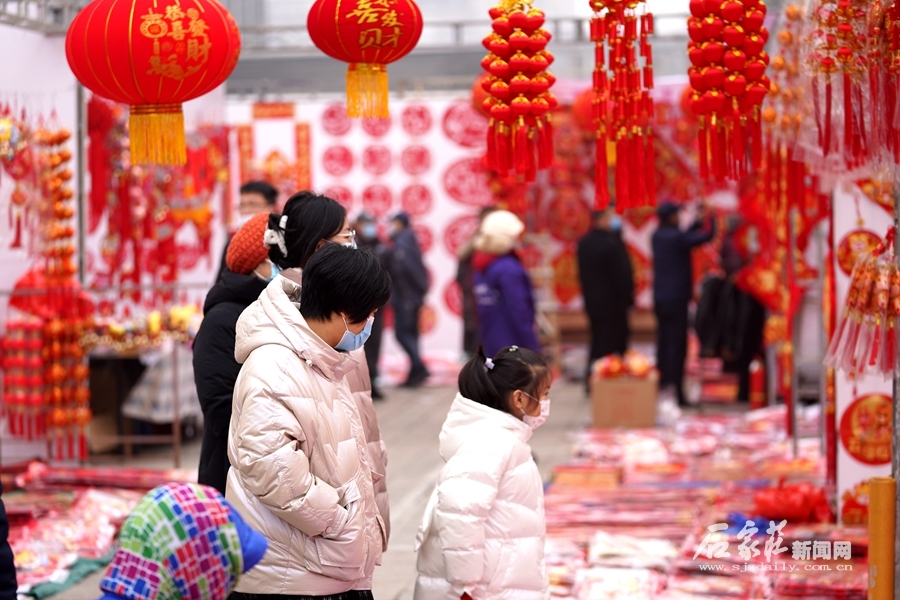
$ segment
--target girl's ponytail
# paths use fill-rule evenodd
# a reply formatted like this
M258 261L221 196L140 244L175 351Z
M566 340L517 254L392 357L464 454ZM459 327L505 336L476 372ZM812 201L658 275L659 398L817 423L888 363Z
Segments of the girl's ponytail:
M544 359L532 351L514 346L502 348L493 359L484 354L483 347L479 346L477 353L464 366L459 375L458 382L460 392L464 397L503 412L510 412L508 398L516 390L520 390L535 396L540 384L550 378L550 371Z

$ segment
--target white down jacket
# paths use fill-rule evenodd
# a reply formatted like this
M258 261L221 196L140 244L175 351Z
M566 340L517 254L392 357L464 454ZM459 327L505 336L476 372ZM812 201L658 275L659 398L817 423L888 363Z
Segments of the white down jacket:
M470 400L457 394L440 434L440 452L446 463L430 500L417 536L418 574L414 600L458 600L465 591L475 600L547 600L550 596L544 557L545 525L542 482L528 443L533 430L515 417Z
M236 590L244 593L330 595L356 589L371 589L371 578L387 540L387 528L377 507L375 486L384 484L384 463L373 460L365 428L378 425L360 411L361 398L354 398L349 379L359 385L362 375L354 375L361 362L353 355L335 351L311 331L291 297L300 287L280 275L242 315L237 323L235 357L243 366L235 386L228 444L229 470L226 495L250 526L265 534L270 547L260 563L241 578Z

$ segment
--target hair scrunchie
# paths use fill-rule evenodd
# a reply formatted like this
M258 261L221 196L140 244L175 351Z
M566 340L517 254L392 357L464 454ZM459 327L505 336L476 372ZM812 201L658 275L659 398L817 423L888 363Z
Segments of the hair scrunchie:
M267 228L264 234L264 244L267 248L273 246L277 246L281 253L286 258L288 254L285 238L285 231L288 219L287 215L282 215L278 225L278 231L267 227Z

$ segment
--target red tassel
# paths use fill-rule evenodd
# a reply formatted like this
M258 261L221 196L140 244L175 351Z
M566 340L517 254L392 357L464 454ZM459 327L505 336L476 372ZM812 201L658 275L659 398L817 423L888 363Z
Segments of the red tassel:
M511 161L511 146L510 133L506 127L501 123L497 130L497 139L496 143L497 149L497 155L499 170L499 174L504 175L508 173L512 166Z
M629 170L632 178L632 183L631 187L633 191L632 202L633 207L646 205L646 187L644 178L644 174L646 170L644 162L645 161L643 140L641 136L637 135L633 135L629 137L630 155L634 157L634 163Z
M526 173L529 169L528 150L528 129L524 123L524 121L521 116L516 126L516 130L514 144L514 169L517 173L522 174Z
M721 177L720 165L722 150L719 143L718 127L714 117L711 121L710 136L710 148L712 164L712 175L715 180L720 181Z
M542 120L538 120L538 137L537 144L538 166L539 169L544 169L549 167L551 163L551 157L552 143L549 139L549 136L553 134L548 131L548 127L543 125Z
M831 140L831 121L832 99L832 85L829 78L826 83L825 98L825 121L823 143L823 150L826 157L830 154Z
M526 171L526 182L532 182L536 180L536 155L538 150L537 147L539 144L534 134L532 135L528 135L526 144L528 164Z
M617 140L616 147L617 157L616 166L617 170L616 185L617 194L616 199L616 212L621 214L628 208L632 207L632 191L629 187L629 179L630 175L627 169L627 159L628 155L627 140L627 136L624 135Z
M861 86L856 86L855 91L856 101L861 110L855 115L855 119L857 126L856 131L857 133L854 137L854 146L861 163L868 151L868 145L866 133L866 124L862 109L863 105L863 98Z
M844 113L844 148L845 156L849 157L856 155L853 151L853 117L852 94L852 84L849 72L845 71L843 75L843 91Z
M708 155L708 133L704 121L704 117L700 116L699 143L699 167L701 180L709 180Z
M647 192L647 205L656 205L656 174L655 163L654 134L648 126L646 137L647 144L645 161Z
M811 81L813 101L814 115L817 131L817 140L820 148L824 148L823 131L819 99L818 84L818 79L814 76Z
M487 138L487 165L489 169L496 171L498 170L497 152L496 127L494 120L492 118L489 125L489 130Z
M603 125L598 131L595 143L595 197L594 208L598 211L605 210L609 203L608 172L607 142Z
M752 131L751 136L751 163L754 170L759 170L762 165L762 139L763 135L762 130L762 124L759 112L759 108L755 108L750 127Z
M543 149L547 156L547 165L548 167L553 165L554 152L553 137L556 133L553 129L553 121L548 114L544 119L544 142L547 147Z

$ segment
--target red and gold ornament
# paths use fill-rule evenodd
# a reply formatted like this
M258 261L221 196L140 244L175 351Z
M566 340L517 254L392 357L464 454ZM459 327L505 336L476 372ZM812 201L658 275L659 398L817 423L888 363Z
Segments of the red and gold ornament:
M741 178L749 173L749 167L758 168L762 159L761 105L769 90L770 82L765 73L770 58L763 49L768 38L768 31L763 25L766 9L761 0L691 0L690 5L688 54L692 65L688 72L692 91L692 109L699 119L699 153L701 178L719 181Z
M331 57L349 64L346 77L347 95L347 116L354 118L372 118L385 119L389 117L387 64L398 60L413 50L421 36L423 23L421 12L413 0L317 0L308 13L307 27L313 42L321 51Z
M523 177L526 182L534 181L537 170L549 168L553 157L553 133L550 114L558 105L556 98L549 90L556 79L547 69L553 61L553 55L545 49L552 36L543 26L545 19L543 11L532 6L531 0L505 0L490 10L493 32L484 38L483 43L489 54L480 62L489 75L483 82L483 89L489 94L483 102L484 111L490 116L487 144L488 148L486 160L488 168L502 176L510 172Z
M652 50L647 37L653 33L653 16L649 13L637 15L636 8L643 0L591 0L590 5L594 12L590 27L591 38L595 45L595 68L593 74L593 119L597 123L596 142L595 210L606 209L610 200L607 172L609 164L607 149L608 140L614 142L617 159L615 171L616 209L619 214L629 208L655 204L654 144L651 123L655 107L649 93L653 87ZM644 59L642 68L638 63L638 55Z

